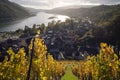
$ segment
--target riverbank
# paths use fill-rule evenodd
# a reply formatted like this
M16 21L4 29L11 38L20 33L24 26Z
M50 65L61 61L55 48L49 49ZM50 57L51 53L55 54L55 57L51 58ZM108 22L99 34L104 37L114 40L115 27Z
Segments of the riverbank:
M47 26L49 22L52 22L53 20L57 22L59 20L63 22L64 21L68 18L70 18L68 16L60 15L55 15L58 17L53 19L48 19L48 18L53 16L56 14L52 14L43 12L40 12L35 15L37 16L33 16L25 18L18 20L16 20L12 22L10 22L6 24L7 23L0 25L5 27L0 27L0 32L9 31L14 31L18 29L24 29L25 26L29 26L31 29L33 25L34 24L38 25L37 24L39 25L43 23Z
M11 19L7 20L5 19L1 22L0 23L0 27L5 27L3 26L8 25L14 22L23 20L27 18L36 16L36 14L31 14L31 15L18 18Z
M0 42L3 42L9 39L13 39L11 40L18 39L23 33L23 31L20 31L18 30L14 32L0 32Z

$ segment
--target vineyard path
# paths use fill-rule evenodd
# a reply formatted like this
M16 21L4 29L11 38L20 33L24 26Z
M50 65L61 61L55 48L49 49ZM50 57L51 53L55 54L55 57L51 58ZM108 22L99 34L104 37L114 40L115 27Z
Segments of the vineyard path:
M72 66L68 65L64 75L61 79L62 80L78 80L78 77L73 74L72 71L71 67Z

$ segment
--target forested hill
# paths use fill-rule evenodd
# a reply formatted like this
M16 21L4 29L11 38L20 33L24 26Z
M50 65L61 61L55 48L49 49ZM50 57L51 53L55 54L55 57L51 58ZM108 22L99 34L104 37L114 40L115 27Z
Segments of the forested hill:
M90 8L78 8L74 9L76 8L72 9L59 9L59 8L48 11L49 12L61 14L67 15L71 17L88 17L93 21L94 21L99 24L101 24L103 21L105 25L108 21L109 22L113 20L118 16L120 16L120 5L99 5L101 6L97 6Z
M0 23L7 22L12 20L16 20L16 19L25 17L30 16L30 13L23 7L15 3L11 2L8 0L0 0Z

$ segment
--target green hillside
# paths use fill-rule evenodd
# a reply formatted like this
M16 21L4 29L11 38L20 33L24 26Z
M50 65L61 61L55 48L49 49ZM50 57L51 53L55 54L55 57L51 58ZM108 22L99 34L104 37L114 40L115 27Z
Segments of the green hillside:
M0 0L0 23L9 22L7 21L15 20L20 18L24 18L25 17L30 16L30 13L23 7L15 3L11 2L7 0Z

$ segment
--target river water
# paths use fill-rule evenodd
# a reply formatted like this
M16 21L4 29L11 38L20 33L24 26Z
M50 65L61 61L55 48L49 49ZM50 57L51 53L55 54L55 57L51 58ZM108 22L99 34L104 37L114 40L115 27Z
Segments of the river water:
M46 25L49 23L47 22L51 22L53 20L57 21L60 20L63 22L64 21L68 18L70 18L68 16L55 14L51 14L43 12L39 12L36 16L34 16L27 18L15 21L5 25L2 27L0 27L0 32L9 31L14 31L20 29L24 29L25 25L26 26L32 27L34 23L35 24L38 24L39 25L43 23ZM55 17L50 19L49 20L50 17Z

